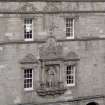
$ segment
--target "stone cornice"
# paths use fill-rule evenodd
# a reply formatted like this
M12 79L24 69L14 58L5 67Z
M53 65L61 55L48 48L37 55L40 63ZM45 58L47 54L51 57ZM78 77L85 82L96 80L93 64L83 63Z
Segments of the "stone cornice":
M92 11L94 10L86 11L87 10L80 11L74 10L72 11L58 11L46 12L42 11L30 12L26 12L12 11L0 11L0 14L15 14L24 15L28 14L26 15L31 14L37 14L35 15L40 14L63 14L76 13L105 13L105 10L96 10Z
M18 41L20 40L14 41L1 41L0 44L1 45L16 44L26 44L39 43L45 43L47 41L45 40L37 40L37 39L33 41L23 41L25 40ZM105 38L101 38L97 37L96 38L94 37L92 38L83 38L69 39L57 39L57 42L64 42L77 41L96 41L103 40L104 42Z
M40 9L36 6L39 2L38 0L38 3L35 4L34 2L33 4L29 2L25 3L23 2L21 3L25 5L19 6L18 6L19 4L18 2L18 5L16 5L17 8L15 9L16 8L9 9L11 8L10 5L11 3L9 2L5 3L2 4L5 6L4 4L7 4L8 3L9 7L4 9L4 8L1 7L0 10L0 14L23 14L21 15L28 14L32 14L30 15L35 14L60 14L64 13L62 14L67 13L105 13L105 9L104 4L105 6L105 1L97 3L93 2L93 4L91 0L91 2L80 2L82 3L72 2L68 3L69 5L65 7L62 2L61 5L60 3L58 7L58 3L54 2L55 3L49 2L51 3L46 3L46 5ZM72 4L76 6L73 7L71 6ZM14 3L14 7L15 6L15 2L11 2ZM43 5L45 4L43 3L42 3ZM99 6L100 8L97 7ZM84 7L85 5L85 9Z
M105 2L105 0L0 0L0 2Z

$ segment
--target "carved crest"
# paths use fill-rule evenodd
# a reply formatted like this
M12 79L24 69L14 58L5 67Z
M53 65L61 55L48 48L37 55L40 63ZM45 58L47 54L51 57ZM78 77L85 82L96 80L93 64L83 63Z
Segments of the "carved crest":
M51 3L47 3L47 4L43 10L43 11L48 12L54 12L59 11L58 7L56 6L54 5L56 4Z
M36 9L33 4L29 3L26 3L26 4L22 6L19 10L19 12L35 12L36 10Z

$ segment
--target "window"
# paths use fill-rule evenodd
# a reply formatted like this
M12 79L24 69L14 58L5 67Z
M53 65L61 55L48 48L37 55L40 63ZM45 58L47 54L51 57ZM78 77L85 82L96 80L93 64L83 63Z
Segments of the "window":
M26 41L28 41L32 40L32 18L25 18L24 21L24 37Z
M73 65L68 65L66 71L66 82L67 86L74 86L75 84L75 66Z
M29 90L33 89L33 71L30 67L30 69L24 69L24 88L25 90Z
M66 37L69 39L74 38L74 19L72 18L66 18Z

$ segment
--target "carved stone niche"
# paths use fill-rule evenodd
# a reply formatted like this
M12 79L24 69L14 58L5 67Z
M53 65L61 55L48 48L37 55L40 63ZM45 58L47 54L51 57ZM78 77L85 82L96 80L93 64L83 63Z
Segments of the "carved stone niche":
M61 65L63 58L62 50L63 50L61 45L57 44L57 42L54 36L49 36L47 40L45 45L41 47L39 53L40 51L40 59L41 65L41 69L40 74L41 72L41 78L40 80L38 89L36 90L38 94L38 95L42 96L46 96L50 95L53 96L57 96L63 94L65 94L63 93L67 90L66 89L64 86L63 81L60 80L60 73Z

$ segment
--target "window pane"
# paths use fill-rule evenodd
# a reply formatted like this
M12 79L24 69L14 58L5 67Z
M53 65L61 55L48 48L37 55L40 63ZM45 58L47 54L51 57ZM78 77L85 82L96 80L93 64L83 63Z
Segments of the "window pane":
M71 18L66 18L66 36L69 37L73 37L73 19Z
M33 79L32 75L33 76L32 72L33 74L32 69L25 69L24 72L24 88L32 88L32 77Z
M29 39L32 38L32 19L30 18L26 18L24 21L24 37L25 39Z
M75 83L75 79L74 81L75 77L75 70L74 72L75 68L74 70L75 67L72 65L68 65L67 68L66 73L66 77L67 81L66 79L68 85L71 85Z

